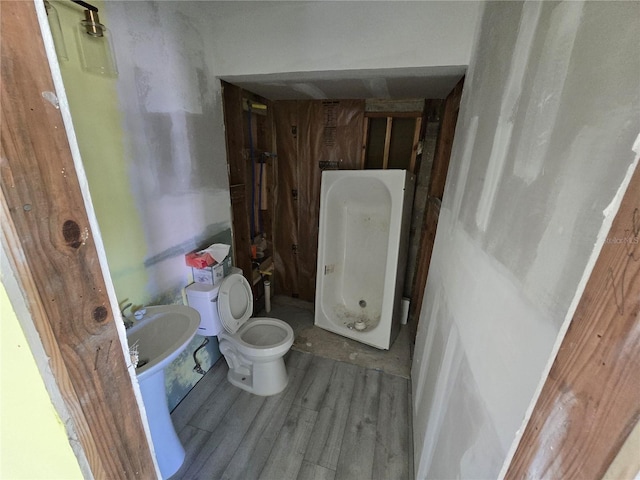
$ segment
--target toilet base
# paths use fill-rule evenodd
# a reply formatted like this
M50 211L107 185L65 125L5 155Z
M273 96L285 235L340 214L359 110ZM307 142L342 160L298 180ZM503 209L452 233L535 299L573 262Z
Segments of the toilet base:
M253 363L249 369L251 373L247 374L247 370L246 366L234 369L230 366L227 376L228 381L233 385L256 395L263 396L269 396L277 394L283 391L286 387L288 383L288 377L283 358L281 357L274 360L263 363Z

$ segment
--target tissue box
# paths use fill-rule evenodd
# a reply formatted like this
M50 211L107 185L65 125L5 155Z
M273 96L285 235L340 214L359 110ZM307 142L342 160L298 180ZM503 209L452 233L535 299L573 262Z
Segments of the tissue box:
M199 283L214 285L218 284L224 277L224 264L217 264L212 266L211 266L200 269L196 268L192 268L194 282Z
M208 253L201 253L194 251L185 255L185 259L186 265L192 267L196 269L204 269L216 263L212 256Z

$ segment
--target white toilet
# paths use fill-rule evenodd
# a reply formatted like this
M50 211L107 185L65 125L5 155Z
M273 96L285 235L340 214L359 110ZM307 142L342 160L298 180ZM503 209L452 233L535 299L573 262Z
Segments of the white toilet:
M200 313L201 321L198 333L205 336L218 336L220 350L229 365L228 380L234 385L257 395L266 396L277 394L286 388L288 380L283 358L293 344L294 334L290 326L281 320L272 318L250 318L253 310L253 295L248 281L240 274L231 274L223 279L217 286L197 283L189 285L186 290L189 305Z

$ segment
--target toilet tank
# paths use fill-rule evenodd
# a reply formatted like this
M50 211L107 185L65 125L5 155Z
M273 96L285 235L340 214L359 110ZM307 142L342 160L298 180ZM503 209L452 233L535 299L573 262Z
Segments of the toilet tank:
M188 305L198 311L201 318L201 322L198 329L198 334L204 336L217 336L223 329L221 322L220 322L217 310L217 301L219 285L211 285L198 283L194 283L186 287L186 293Z

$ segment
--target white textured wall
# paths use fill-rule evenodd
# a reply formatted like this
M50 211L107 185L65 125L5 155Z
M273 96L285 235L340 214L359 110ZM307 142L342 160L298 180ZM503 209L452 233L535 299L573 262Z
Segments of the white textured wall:
M480 2L400 1L323 1L318 2L260 1L231 1L227 2L213 2L213 27L216 41L212 46L217 75L238 75L297 72L439 66L468 65Z
M633 159L632 143L640 131L640 60L637 49L640 32L640 5L634 2L494 2L486 4L462 102L445 193L419 327L412 373L414 393L414 432L418 478L496 478L525 415L592 252L607 208Z
M146 250L145 262L150 282L147 289L151 297L177 291L187 280L183 254L205 239L230 227L230 208L221 98L212 60L207 52L213 42L211 27L201 9L201 2L114 2L107 4L109 26L113 35L119 72L117 86L124 123L125 151L128 168L128 179L145 234Z

